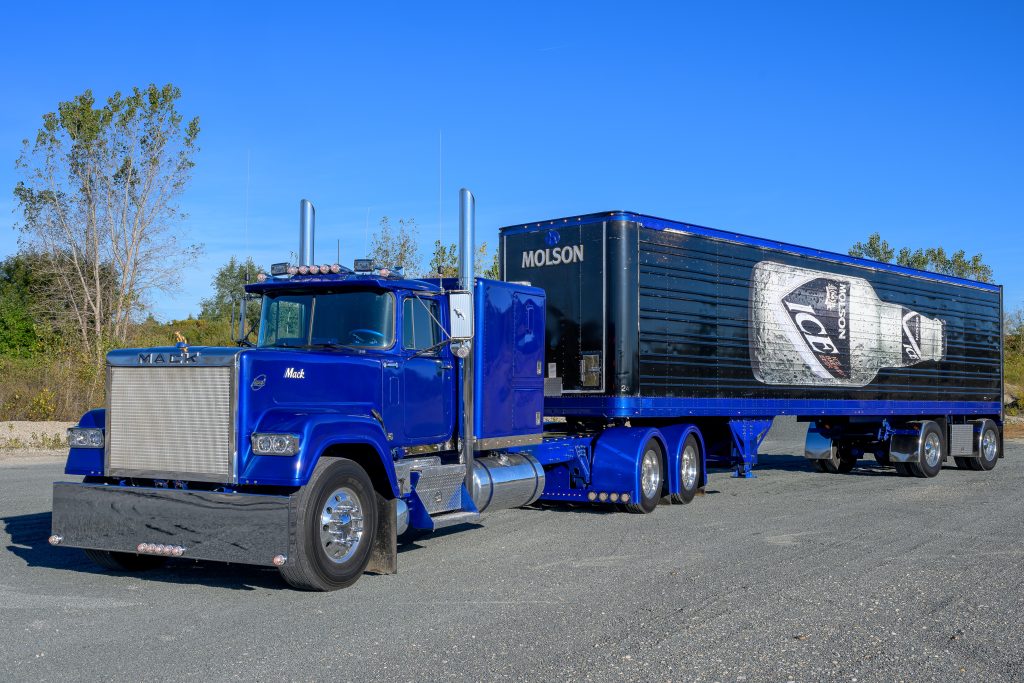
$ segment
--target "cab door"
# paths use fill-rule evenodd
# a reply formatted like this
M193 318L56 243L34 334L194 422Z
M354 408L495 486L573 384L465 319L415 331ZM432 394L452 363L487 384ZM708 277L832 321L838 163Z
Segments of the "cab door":
M402 345L403 349L402 386L405 442L410 445L438 444L447 441L454 433L454 363L448 347L432 348L444 339L440 324L442 311L437 297L408 295L403 301L402 314Z

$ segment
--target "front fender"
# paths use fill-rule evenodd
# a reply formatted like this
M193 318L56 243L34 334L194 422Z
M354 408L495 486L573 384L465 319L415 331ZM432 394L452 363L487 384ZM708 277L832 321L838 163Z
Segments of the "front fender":
M356 444L370 447L379 459L395 496L399 494L396 474L385 434L380 424L372 415L348 414L304 410L300 413L285 409L276 409L265 412L254 428L252 433L287 433L298 434L300 439L300 452L294 456L261 456L252 454L251 439L240 445L243 454L239 464L239 484L260 485L301 486L306 484L320 456L329 448L337 445Z
M90 476L102 476L104 472L104 448L70 448L64 474ZM89 411L80 418L77 426L84 428L98 428L105 429L105 423L106 417L104 408L98 408Z

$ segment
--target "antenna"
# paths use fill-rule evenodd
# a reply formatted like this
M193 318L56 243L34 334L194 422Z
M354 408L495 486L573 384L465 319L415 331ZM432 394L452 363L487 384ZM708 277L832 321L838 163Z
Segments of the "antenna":
M443 175L442 158L443 148L442 144L443 140L443 132L439 129L438 164L439 198L438 205L439 209L438 228L438 243L443 246Z
M248 224L250 191L251 169L251 148L247 152L247 167L245 197L244 226L245 269L245 283L248 284L250 280L249 265L250 258L249 252Z

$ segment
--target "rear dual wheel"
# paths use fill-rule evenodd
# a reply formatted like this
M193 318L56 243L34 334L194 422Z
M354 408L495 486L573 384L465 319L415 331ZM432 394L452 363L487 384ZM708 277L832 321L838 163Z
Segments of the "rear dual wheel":
M670 499L673 503L684 504L689 503L694 498L700 483L700 465L701 461L700 448L695 436L691 433L685 440L680 456L679 469L679 492L670 495Z
M639 491L640 499L625 504L625 509L631 513L646 514L653 512L657 506L662 496L664 477L664 452L659 442L651 437L644 446L642 455L639 464L639 473L640 484Z

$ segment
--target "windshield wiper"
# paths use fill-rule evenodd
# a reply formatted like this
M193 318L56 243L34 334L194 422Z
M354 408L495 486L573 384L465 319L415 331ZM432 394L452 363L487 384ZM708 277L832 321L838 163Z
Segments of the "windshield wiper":
M350 350L360 352L364 352L364 349L360 347L332 342L324 342L311 344L299 348L314 349L324 348L327 349L339 349Z

